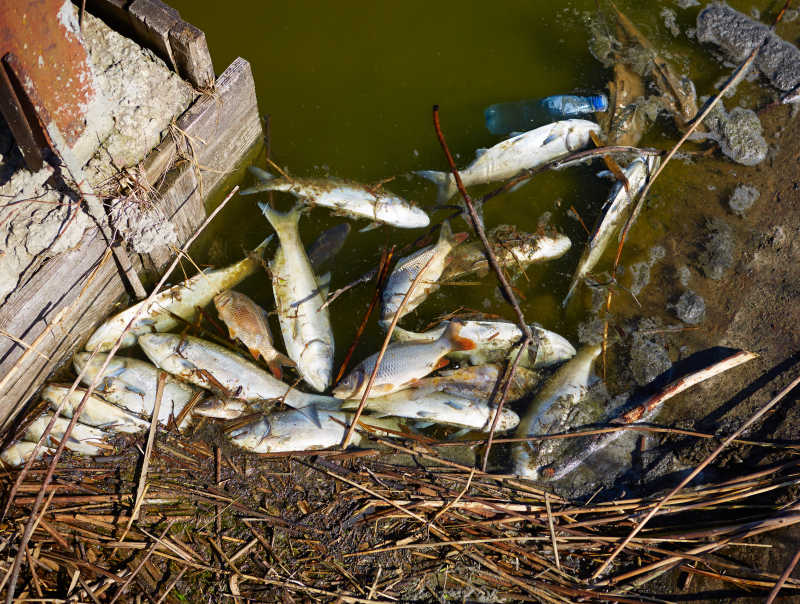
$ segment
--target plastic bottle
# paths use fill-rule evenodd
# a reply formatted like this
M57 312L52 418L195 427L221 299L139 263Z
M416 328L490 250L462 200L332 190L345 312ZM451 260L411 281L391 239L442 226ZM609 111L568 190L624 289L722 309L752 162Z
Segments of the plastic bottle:
M608 106L607 96L601 94L584 96L572 95L556 95L543 98L504 103L493 104L485 110L485 119L487 128L492 134L501 135L514 131L527 131L554 121L571 118L598 111L605 111Z

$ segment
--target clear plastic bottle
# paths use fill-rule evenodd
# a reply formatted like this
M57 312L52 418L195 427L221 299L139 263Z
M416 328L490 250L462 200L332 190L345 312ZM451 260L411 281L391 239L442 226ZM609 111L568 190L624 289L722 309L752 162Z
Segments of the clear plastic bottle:
M543 98L504 103L493 104L485 110L485 119L487 128L492 134L503 135L513 131L527 131L548 123L562 119L567 119L599 111L605 111L608 106L607 96L601 94L584 96L574 95L556 95Z

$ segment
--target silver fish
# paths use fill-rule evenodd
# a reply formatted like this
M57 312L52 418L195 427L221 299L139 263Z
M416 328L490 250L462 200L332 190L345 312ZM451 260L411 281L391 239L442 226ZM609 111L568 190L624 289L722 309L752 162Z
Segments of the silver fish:
M76 422L65 444L66 448L77 453L89 456L98 455L102 450L100 446L107 440L109 434L99 429ZM53 416L50 412L45 412L31 423L22 437L23 440L35 443L39 441ZM63 439L70 420L58 416L49 434L49 441L54 446Z
M442 357L456 349L468 350L475 347L474 342L460 335L461 327L460 323L452 322L437 340L426 343L393 343L387 347L369 395L375 397L385 395L405 388L412 382L426 376L433 371L447 364L447 361L442 362ZM378 352L363 361L332 389L334 396L342 399L362 397L377 360Z
M288 357L296 363L299 374L311 387L320 392L325 391L332 381L334 344L328 308L323 306L325 300L316 276L312 269L298 232L298 224L302 211L302 206L297 206L287 214L282 214L261 203L262 212L276 230L281 245L270 264L276 308Z
M121 407L108 402L100 397L93 394L88 399L82 410L79 421L84 424L116 432L131 433L139 432L149 427L151 423ZM55 411L58 406L69 392L69 387L49 383L43 390L41 396L43 400L49 403L51 409ZM66 417L71 418L86 392L81 389L76 389L69 397L61 410L61 414Z
M483 431L488 431L493 421L496 407L490 407L487 399L477 399L458 396L434 389L416 387L379 397L367 399L365 408L374 416L379 417L393 416ZM518 414L505 406L498 419L496 430L505 431L515 428L519 422ZM343 403L343 409L358 407L359 401L354 399Z
M133 413L151 417L154 411L158 371L151 363L132 358L114 356L103 374L96 389L98 393L110 402L120 406ZM158 418L159 422L166 424L171 416L176 418L197 392L197 388L169 376L165 382ZM72 360L78 374L86 367L82 381L88 386L98 373L108 355L99 352L89 363L90 353L77 353Z
M465 187L509 179L525 169L531 169L583 148L590 142L590 132L600 134L600 126L587 120L572 119L555 122L510 138L488 149L479 149L476 153L476 159L468 166L460 171L460 177ZM417 171L416 174L435 183L438 188L437 204L443 204L455 194L457 189L453 175L448 172L426 171Z
M204 307L220 292L234 286L256 271L260 264L258 260L263 254L272 235L255 249L253 254L228 267L208 272L200 273L189 279L171 287L158 294L150 301L145 300L132 306L104 322L91 336L85 346L85 350L105 352L111 349L116 341L136 314L142 309L138 317L129 330L124 335L121 346L126 347L134 345L139 334L168 331L178 325L179 321L175 316L191 321L196 316L196 307Z
M506 359L515 357L518 345L523 338L522 332L517 324L508 321L486 320L470 320L458 319L462 326L459 335L475 343L475 348L468 350L454 350L446 354L449 359L460 361L465 361L475 365L498 362ZM529 329L540 338L536 358L533 363L528 351L524 351L519 363L522 367L533 368L545 367L565 361L575 355L575 348L563 337L536 324L531 324ZM416 333L396 327L392 335L402 342L432 342L441 337L451 322L444 321L436 327L424 333Z
M145 353L152 362L165 371L198 386L216 391L224 390L223 394L251 402L270 400L282 398L287 405L297 409L312 405L325 405L338 407L338 401L330 397L301 392L276 379L266 371L235 353L214 343L190 336L183 337L175 334L150 334L140 337L139 343Z
M513 271L522 271L532 264L562 257L571 247L571 241L567 236L553 230L534 233L521 232L511 225L498 225L486 234L500 267ZM440 281L446 282L475 274L481 277L486 276L490 269L484 246L480 240L459 245L449 256L447 265L442 273Z
M308 204L330 208L342 215L357 218L363 218L401 228L422 228L429 225L430 219L423 210L404 199L379 187L372 188L355 182L336 179L320 178L276 178L264 170L250 168L263 182L241 191L242 196L269 191L287 192Z
M266 311L244 294L231 290L227 290L214 297L214 303L220 318L225 324L229 331L229 335L232 340L240 340L248 349L254 358L262 357L269 367L273 375L279 380L282 376L281 366L295 366L293 361L275 349L273 342Z
M497 390L496 395L499 400L501 380L504 375L504 368L496 364L486 364L487 365L465 366L453 370L441 371L437 376L427 377L414 382L413 389L423 391L434 390L465 398L488 400ZM536 389L540 382L540 376L538 372L523 367L517 366L511 383L508 390L507 401L514 401L526 396Z
M229 433L229 438L234 445L255 453L269 453L293 451L315 450L340 445L353 415L336 411L319 411L319 424L310 421L305 415L298 411L289 410L263 415L258 419L242 427L236 428ZM397 421L376 419L362 416L358 422L375 428L399 431L401 427ZM353 432L351 445L358 446L368 441L358 429Z
M26 463L32 454L36 443L25 441L14 441L11 445L4 450L0 455L0 460L6 467L19 467ZM52 454L55 449L45 446L39 448L37 455L37 460L46 454Z
M442 225L439 238L436 244L423 248L399 261L387 281L382 294L381 323L388 326L394 318L403 299L414 281L424 269L424 273L419 279L415 288L402 310L401 317L411 312L425 300L429 294L438 289L438 280L446 265L448 254L467 236L463 234L453 235L449 222L445 221Z
M518 427L515 435L519 438L550 434L568 429L570 415L586 395L592 375L593 362L602 350L600 344L583 348L569 361L557 370L534 399ZM512 448L512 456L515 473L526 478L538 479L540 467L545 464L540 463L538 455L541 445L536 440L515 444Z
M604 207L605 211L602 219L597 226L591 236L582 255L572 282L561 306L566 306L576 287L594 267L603 255L609 243L622 226L638 195L647 183L648 179L660 161L657 156L651 156L646 160L641 157L635 158L628 167L623 170L629 184L630 193L625 188L622 182L617 182L614 186Z

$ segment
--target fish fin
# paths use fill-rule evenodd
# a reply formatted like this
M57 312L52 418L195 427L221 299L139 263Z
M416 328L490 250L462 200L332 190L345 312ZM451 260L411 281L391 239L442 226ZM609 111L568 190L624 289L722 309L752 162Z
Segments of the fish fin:
M449 361L448 359L443 357L443 358L439 359L434 367L434 371L440 369L449 365Z
M463 338L458 335L462 328L463 324L453 320L448 326L442 337L449 341L453 350L463 350L463 351L476 349L477 345L476 342L468 338Z
M441 206L454 195L457 189L450 173L435 171L417 171L413 173L436 184L438 190L436 203Z
M317 282L320 293L323 298L327 298L329 292L331 280L331 272L329 271L321 275L317 276Z
M448 436L447 440L451 441L456 440L464 436L473 430L474 428L466 427L460 429L452 434Z
M263 169L256 166L249 166L248 170L251 174L257 178L262 181L268 181L272 180L276 177L269 172Z
M269 359L267 360L267 364L272 374L278 379L282 379L282 367L296 367L296 363L286 355L276 351L274 355Z
M524 179L513 186L507 192L512 193L516 191L530 182L531 179Z
M559 135L556 133L552 133L542 142L542 146L546 145L553 141L558 139Z
M298 409L296 410L319 428L322 428L317 406L316 404L312 404Z
M376 229L382 226L383 226L383 224L378 222L372 222L366 226L362 228L357 232L361 233L368 232Z
M436 424L434 422L426 421L418 421L413 423L416 429L423 429L428 428Z
M253 357L256 361L259 357L259 356L263 356L259 350L248 346L248 350Z

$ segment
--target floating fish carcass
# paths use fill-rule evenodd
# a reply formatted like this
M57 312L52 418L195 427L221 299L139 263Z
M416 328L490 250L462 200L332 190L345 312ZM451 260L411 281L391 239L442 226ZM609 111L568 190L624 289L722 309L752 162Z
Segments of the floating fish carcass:
M269 265L272 275L272 280L277 312L288 357L294 361L301 376L311 387L320 392L326 390L332 381L334 342L328 308L323 306L325 301L317 277L312 269L299 235L298 225L303 209L299 205L286 214L282 214L262 203L260 208L278 234L280 246Z
M329 208L341 215L358 218L366 218L374 222L386 224L400 228L422 228L428 226L430 222L428 215L420 208L402 198L380 187L371 187L350 181L324 178L293 178L276 177L263 170L250 168L252 172L261 179L260 183L241 191L242 196L271 191L290 193L307 204Z
M455 395L429 387L414 387L383 396L366 399L365 409L374 417L399 417L440 424L485 431L491 428L497 407L489 405L488 398L478 399ZM519 416L512 410L504 406L501 412L496 427L496 431L506 431L515 428L519 422ZM350 400L343 403L342 409L352 409L358 406L359 400Z
M423 248L399 261L389 277L383 289L381 311L381 323L385 326L389 325L400 309L400 305L414 282L417 279L414 289L403 306L401 317L411 312L425 300L429 294L438 289L438 280L445 267L448 255L465 237L460 234L453 235L449 222L445 221L442 225L439 238L436 244Z
M455 349L469 350L475 346L474 342L460 335L461 327L459 323L453 322L443 332L439 338L430 342L420 343L411 343L395 342L387 347L370 392L370 396L376 397L392 393L402 389L415 380L425 377L436 369L446 365L447 361L441 358ZM376 364L378 352L364 360L336 385L333 391L334 396L342 399L362 397Z
M457 369L440 371L438 375L420 379L413 383L412 388L419 390L435 390L466 398L487 400L494 394L500 394L501 379L506 375L503 368L495 363L471 366L464 366ZM536 389L540 382L539 372L517 365L508 388L506 401L510 402L523 398Z
M104 322L91 336L85 346L85 350L104 352L110 350L118 338L122 335L129 323L134 322L123 337L121 347L128 347L134 345L138 335L153 332L165 332L177 326L181 318L187 321L193 320L199 307L204 307L219 293L236 285L255 272L260 265L258 259L262 256L272 236L270 236L257 247L251 255L228 267L212 271L200 273L189 279L165 290L149 300L145 300L130 307Z
M461 326L460 337L470 340L475 346L470 349L455 349L447 353L448 358L461 361L466 361L474 365L497 362L515 356L516 347L524 337L522 331L517 324L508 321L457 319ZM536 324L531 324L530 329L540 339L535 360L530 359L529 351L523 352L519 362L523 367L534 368L545 367L563 362L575 355L575 348L563 337ZM392 335L402 342L432 342L442 337L451 322L445 321L425 333L416 333L396 327Z
M220 318L228 329L230 338L241 341L248 349L254 358L262 357L269 367L273 375L279 380L282 375L281 366L296 366L293 361L275 349L273 342L266 311L244 294L231 290L227 290L214 297L214 303Z
M534 168L584 148L591 141L590 133L601 134L600 126L590 121L579 119L570 119L552 123L518 135L504 141L488 149L481 149L476 152L476 159L467 167L459 171L461 179L465 187L505 180L517 175L523 170ZM438 191L437 204L443 204L455 194L457 189L453 175L448 172L426 171L417 171L416 174L431 181L437 185Z
M571 242L568 237L554 230L545 230L535 233L523 233L511 225L499 225L488 231L487 236L498 263L503 269L524 271L530 264L561 258L571 247ZM481 241L474 241L457 246L449 255L447 265L442 273L440 281L447 282L474 274L483 277L489 273L490 268L485 249Z
M351 226L347 222L343 222L323 232L308 248L307 254L313 270L318 273L321 267L334 258L342 248L351 230Z
M605 211L584 250L569 289L562 304L566 305L578 285L591 271L603 255L608 245L621 228L632 208L639 194L646 185L653 172L661 160L656 156L651 156L647 158L638 157L623 171L628 183L627 189L622 181L615 183L604 207Z
M594 361L601 351L601 345L583 347L572 359L559 368L533 400L519 425L515 434L517 438L527 438L533 436L540 436L564 430L569 427L569 416L575 406L580 404L590 385ZM547 464L539 457L540 445L537 441L529 441L516 444L511 448L515 474L534 479L539 478L539 468Z

